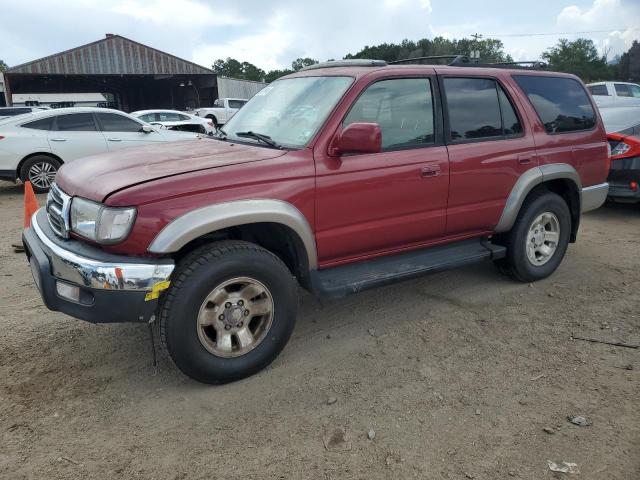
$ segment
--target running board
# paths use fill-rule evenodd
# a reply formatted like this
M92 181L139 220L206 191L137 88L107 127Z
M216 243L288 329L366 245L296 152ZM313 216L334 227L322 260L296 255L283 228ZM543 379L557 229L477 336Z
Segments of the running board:
M394 255L374 259L312 272L312 282L314 290L321 295L333 298L338 298L365 290L421 276L425 274L441 271L474 263L484 260L494 260L504 258L506 254L506 247L489 243L486 239L471 239L457 242L450 244Z

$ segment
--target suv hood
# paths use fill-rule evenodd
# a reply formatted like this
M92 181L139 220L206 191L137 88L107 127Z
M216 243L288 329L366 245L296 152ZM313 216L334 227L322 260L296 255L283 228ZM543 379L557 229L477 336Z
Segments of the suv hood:
M65 164L57 173L56 182L64 192L72 196L78 196L101 202L109 195L122 189L161 178L225 166L275 158L284 155L286 151L234 143L204 138L199 138L186 141L170 142L166 143L162 142L148 146L129 148L87 157Z

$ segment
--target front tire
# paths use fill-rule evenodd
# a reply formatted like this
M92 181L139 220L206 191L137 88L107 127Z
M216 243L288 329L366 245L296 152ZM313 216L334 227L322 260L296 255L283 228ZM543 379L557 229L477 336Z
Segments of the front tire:
M178 267L160 311L160 323L163 340L172 359L181 371L197 381L213 384L229 382L252 375L270 364L285 346L294 328L298 303L296 283L290 271L278 257L257 245L241 241L223 241L201 248L186 257Z
M50 188L61 165L61 163L56 159L47 155L35 155L24 162L20 170L20 179L24 182L29 181L34 189L35 193L46 193Z
M507 248L507 257L499 263L499 268L521 282L530 282L540 280L549 276L556 270L565 255L569 242L571 230L571 215L567 204L561 196L545 190L541 190L532 194L525 202L511 231L507 236L506 244Z

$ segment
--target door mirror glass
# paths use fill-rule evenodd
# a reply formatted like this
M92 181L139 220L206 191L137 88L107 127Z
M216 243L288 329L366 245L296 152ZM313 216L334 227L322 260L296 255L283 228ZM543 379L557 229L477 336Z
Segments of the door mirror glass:
M356 122L349 125L335 136L330 148L330 155L337 156L344 154L365 153L377 153L381 151L382 137L381 127L376 123L362 123Z

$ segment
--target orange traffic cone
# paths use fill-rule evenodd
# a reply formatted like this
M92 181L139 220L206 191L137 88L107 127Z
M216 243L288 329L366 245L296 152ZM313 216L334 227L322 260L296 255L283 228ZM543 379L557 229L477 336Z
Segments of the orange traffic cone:
M25 185L24 198L24 229L30 227L31 223L31 218L34 213L39 209L39 205L33 189L31 183L27 180L24 185Z

